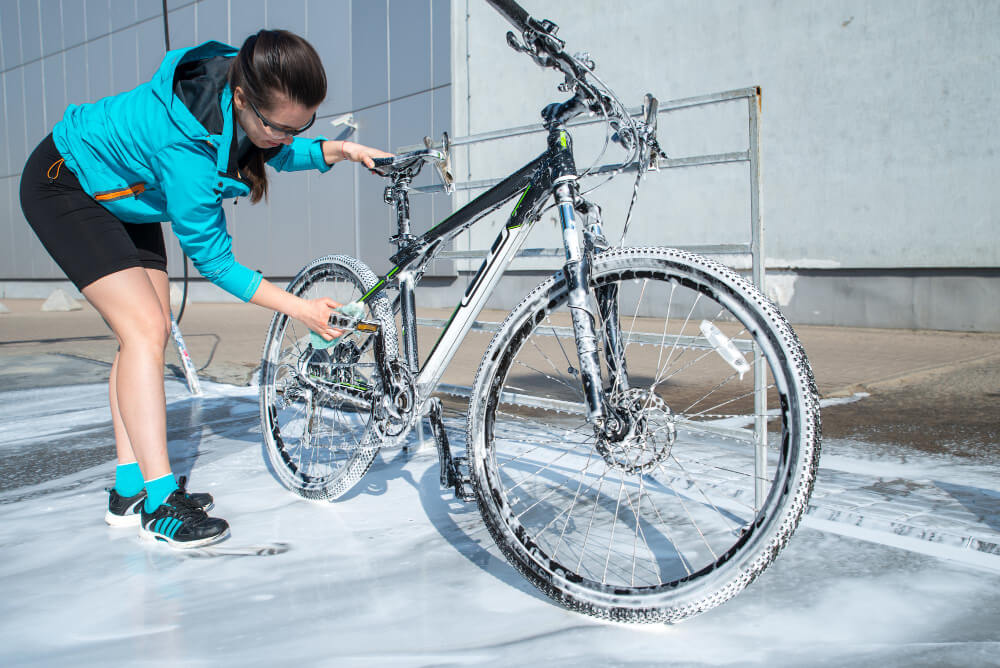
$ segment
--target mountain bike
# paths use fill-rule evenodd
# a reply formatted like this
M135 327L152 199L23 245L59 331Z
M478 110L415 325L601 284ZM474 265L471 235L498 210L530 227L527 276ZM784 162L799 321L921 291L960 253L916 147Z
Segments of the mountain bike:
M400 445L419 419L429 417L440 461L440 482L463 500L475 502L501 553L533 584L560 604L587 614L618 621L676 621L718 605L740 591L770 564L797 526L813 487L820 447L819 405L814 380L802 346L778 309L744 278L719 263L679 249L612 247L605 238L600 207L585 197L579 181L593 174L577 171L568 121L586 112L603 116L610 140L627 151L622 166L643 173L664 155L656 138L656 100L647 95L642 116L634 118L596 74L588 55L567 55L554 22L536 20L511 0L489 0L519 31L506 34L508 43L543 67L558 69L572 98L541 110L548 143L541 154L424 233L411 234L408 191L423 166L433 165L446 186L451 184L448 143L376 161L376 173L389 179L384 198L395 210L398 229L391 270L379 277L358 259L336 254L310 262L286 289L307 299L322 296L365 307L359 318L334 313L330 324L346 333L327 348L285 315L274 316L264 348L260 380L261 425L267 452L281 481L303 497L337 499L367 473L379 449ZM468 405L465 456L451 452L436 391L444 371L535 223L550 206L557 211L566 256L562 269L532 290L497 328L476 374ZM419 362L415 291L430 262L458 234L505 205L511 208L495 240L425 361Z

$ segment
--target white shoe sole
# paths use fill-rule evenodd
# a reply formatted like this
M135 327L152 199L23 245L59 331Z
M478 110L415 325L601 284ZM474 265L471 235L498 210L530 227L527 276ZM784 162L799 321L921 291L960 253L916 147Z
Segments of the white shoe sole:
M105 522L110 526L117 528L138 527L142 521L139 513L131 513L127 515L119 515L112 513L110 510L105 513Z
M218 535L195 541L176 541L165 536L145 529L140 524L139 529L139 535L142 540L150 542L157 542L164 543L170 547L176 549L188 549L206 546L221 541L229 536L230 532L228 526L225 531Z

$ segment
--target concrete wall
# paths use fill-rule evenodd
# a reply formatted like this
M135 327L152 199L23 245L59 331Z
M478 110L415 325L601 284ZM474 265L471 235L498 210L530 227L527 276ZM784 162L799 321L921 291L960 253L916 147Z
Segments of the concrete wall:
M310 39L324 60L330 89L311 134L340 139L345 128L331 128L330 119L352 111L360 127L349 139L390 149L451 128L450 1L441 0L167 0L171 49L215 39L237 45L261 27L289 29ZM35 296L52 288L29 281L64 278L24 222L17 197L20 172L28 154L60 119L67 103L82 103L127 90L152 76L165 52L162 0L0 0L0 52L0 107L4 140L0 145L0 276L6 296ZM327 173L271 174L270 205L225 204L237 258L271 277L290 277L311 258L328 253L360 254L367 257L387 257L391 213L381 200L382 181L353 165L339 165ZM417 229L428 227L436 208L451 206L428 196L414 223ZM182 256L173 237L168 234L170 274L180 276ZM196 290L202 299L228 299L225 293L207 284ZM373 263L377 269L388 269L387 263Z
M995 78L1000 65L1000 5L992 0L876 1L636 0L623 6L590 0L556 4L523 0L530 13L559 22L570 51L589 50L602 77L632 106L649 90L666 100L755 85L762 86L762 205L770 293L794 322L1000 331L1000 196L997 192L1000 100ZM176 47L216 38L236 43L261 26L294 29L315 43L327 66L331 89L313 133L340 136L327 121L352 110L361 125L352 140L397 149L448 129L459 136L535 122L541 105L565 97L554 88L560 79L510 50L503 39L509 27L483 0L168 0L172 45ZM161 0L0 0L0 132L0 297L45 293L61 275L24 224L17 201L17 182L26 154L60 117L64 106L128 89L154 72L164 51ZM328 174L274 175L270 206L226 205L238 259L276 278L291 276L307 259L333 251L358 254L383 271L393 222L381 200L382 182L353 166L340 165ZM746 242L749 238L749 175L745 164L663 171L645 179L627 243L677 245ZM747 149L746 104L730 103L661 117L661 139L674 157ZM502 176L542 150L538 135L455 151L456 173L461 179ZM427 291L419 299L430 305L455 304L477 261L435 266L443 290ZM591 195L604 207L611 237L618 238L632 183L626 176ZM510 305L554 265L519 261L494 305ZM418 233L468 198L414 195L414 228ZM595 160L604 136L592 130L575 132L580 167ZM558 230L548 215L537 224L528 247L557 246ZM457 242L459 248L486 248L496 232L495 218ZM197 299L226 299L225 294L206 283L193 291ZM180 275L180 254L171 241L171 274Z
M533 16L555 20L570 53L586 49L597 62L597 72L632 107L649 90L664 101L756 85L764 88L761 121L762 200L767 266L773 271L771 293L795 322L1000 330L1000 191L991 185L1000 177L1000 135L994 130L1000 107L997 73L1000 69L1000 4L987 0L900 2L841 0L818 2L735 0L638 0L619 6L596 0L556 4L526 0L522 4ZM486 4L475 0L453 6L455 130L460 136L536 122L541 105L566 97L555 89L561 78L508 48L503 37L510 26ZM744 242L749 239L749 186L745 164L666 171L645 180L627 242L678 245ZM661 142L672 157L747 149L746 105L730 103L661 116ZM499 176L542 149L537 137L473 148L460 172L475 179ZM632 181L625 177L592 196L605 207L609 231L618 238ZM578 164L584 166L596 155L603 137L577 132ZM545 218L529 246L555 245L556 228ZM464 241L469 247L485 247L494 232L486 230Z

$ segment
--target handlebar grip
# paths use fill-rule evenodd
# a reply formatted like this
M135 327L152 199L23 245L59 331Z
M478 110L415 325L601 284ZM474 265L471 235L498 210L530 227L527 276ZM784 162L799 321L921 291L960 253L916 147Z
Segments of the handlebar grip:
M487 0L497 11L517 29L522 32L528 30L530 16L526 10L513 0Z
M388 157L384 158L373 158L374 166L379 167L388 166L392 164L395 158L393 157Z

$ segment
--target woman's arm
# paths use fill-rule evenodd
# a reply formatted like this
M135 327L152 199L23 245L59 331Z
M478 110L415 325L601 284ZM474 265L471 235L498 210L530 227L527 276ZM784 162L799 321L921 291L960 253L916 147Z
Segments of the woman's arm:
M376 149L348 141L332 140L323 141L322 147L324 158L328 165L344 160L348 160L363 164L370 169L374 167L373 158L391 157L392 154Z
M341 304L329 298L321 298L306 300L296 296L282 289L265 279L261 279L260 283L250 302L272 310L278 311L301 322L311 330L327 340L340 335L342 331L329 327L329 320L332 310L341 306Z

